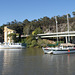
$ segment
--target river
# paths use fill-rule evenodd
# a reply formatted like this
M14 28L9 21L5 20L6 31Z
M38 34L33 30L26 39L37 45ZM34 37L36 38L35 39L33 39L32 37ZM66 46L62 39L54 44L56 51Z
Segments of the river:
M29 48L31 49L17 50L0 50L0 75L75 75L75 54L66 54L56 55L44 54L42 50L43 49L37 48Z

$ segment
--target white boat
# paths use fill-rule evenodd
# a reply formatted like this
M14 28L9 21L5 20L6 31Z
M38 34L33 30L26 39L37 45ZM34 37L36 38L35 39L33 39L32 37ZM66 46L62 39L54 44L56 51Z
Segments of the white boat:
M69 53L67 54L71 53L75 53L75 46L74 48L75 45L73 44L68 43L66 44L60 44L60 46L56 47L48 47L42 48L44 52L44 53L51 54L64 54Z
M26 47L26 44L20 43L0 43L0 49L21 49Z

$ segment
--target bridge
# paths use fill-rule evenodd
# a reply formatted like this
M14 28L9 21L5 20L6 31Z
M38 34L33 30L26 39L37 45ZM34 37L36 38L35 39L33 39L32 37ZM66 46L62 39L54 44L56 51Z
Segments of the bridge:
M62 32L50 33L50 32L43 34L37 34L37 35L42 37L40 38L46 38L57 37L55 38L61 37L65 37L66 41L67 44L68 40L68 37L73 38L71 39L75 41L75 37L74 39L75 35L75 31L65 31L67 32Z

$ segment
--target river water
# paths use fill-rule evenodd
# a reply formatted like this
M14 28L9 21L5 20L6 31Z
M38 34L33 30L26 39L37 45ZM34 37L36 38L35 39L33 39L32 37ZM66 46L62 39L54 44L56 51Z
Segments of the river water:
M34 49L30 48L32 49L17 50L1 50L0 53L0 75L75 75L75 54L66 54L56 55L44 54L42 50L43 49L35 48Z

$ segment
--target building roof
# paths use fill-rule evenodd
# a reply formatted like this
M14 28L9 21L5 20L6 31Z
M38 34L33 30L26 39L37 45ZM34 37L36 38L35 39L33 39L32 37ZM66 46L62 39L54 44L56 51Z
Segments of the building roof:
M4 32L7 31L14 31L17 32L9 27L5 26L4 28Z
M75 46L75 44L67 43L63 43L59 45L63 46Z
M6 27L9 29L13 31L16 31L10 28L10 27Z

